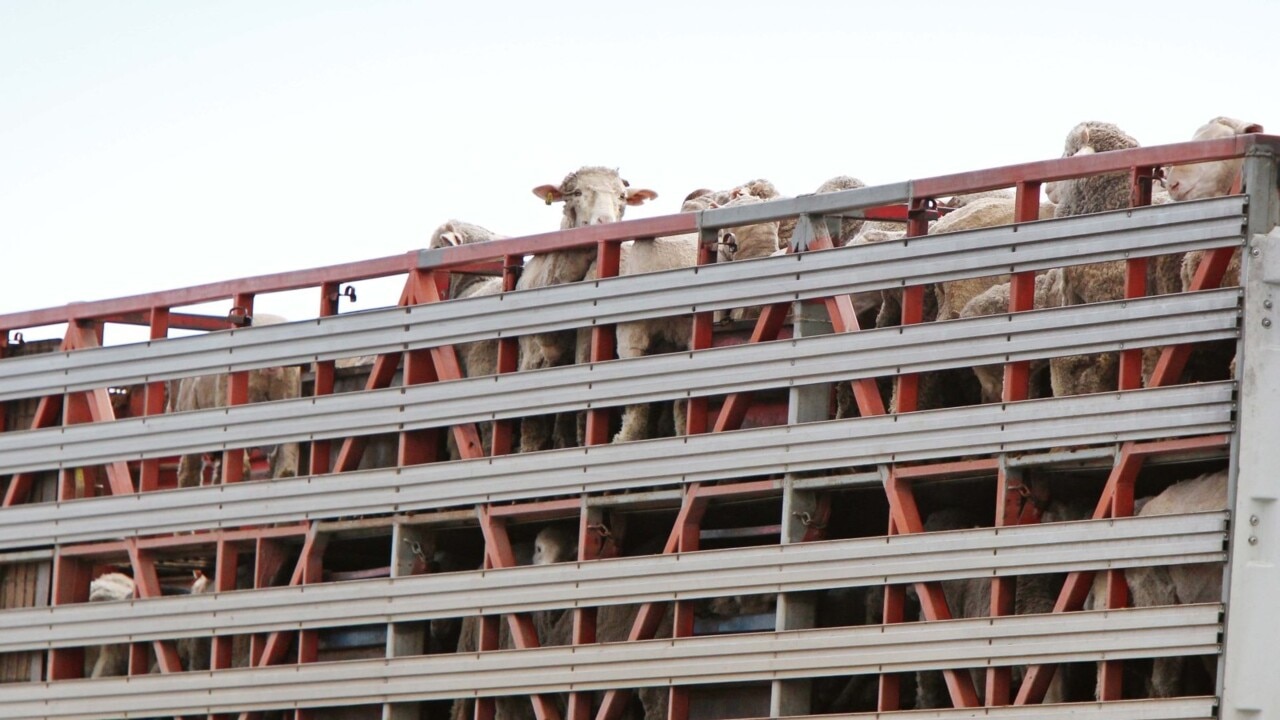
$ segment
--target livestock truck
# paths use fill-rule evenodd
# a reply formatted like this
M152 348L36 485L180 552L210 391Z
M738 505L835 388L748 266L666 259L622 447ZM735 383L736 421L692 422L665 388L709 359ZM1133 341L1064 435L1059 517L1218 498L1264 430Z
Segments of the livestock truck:
M0 316L0 608L0 717L13 718L225 717L556 718L830 716L918 717L926 684L941 686L942 701L923 717L1239 718L1280 718L1280 687L1272 660L1280 633L1269 614L1280 591L1276 413L1280 381L1272 292L1280 277L1276 137L1255 135L1088 155L449 248ZM1032 290L1037 272L1109 262L1125 265L1125 298L1035 310ZM1043 184L1114 172L1131 180L1130 209L1038 221ZM1148 205L1162 166L1243 158L1242 192L1205 200ZM1008 312L923 323L926 294L947 281L999 275L1010 280ZM1115 354L1116 386L1084 395L1034 397L1035 370L1050 358ZM1003 188L1015 191L1014 224L929 237L945 197ZM621 243L695 232L702 243L697 267L616 278ZM611 330L623 321L693 316L687 351L615 360ZM1210 510L1135 516L1135 505L1180 480L1218 471L1230 478L1226 500ZM789 251L761 260L715 263L722 228L795 219ZM515 291L527 256L594 247L601 279ZM581 329L592 344L589 362L517 372L518 336ZM1003 369L1000 401L919 410L920 387L995 366ZM686 428L639 442L608 442L621 406L686 402ZM1126 587L1136 568L1193 576L1220 594L1135 606ZM523 417L587 417L583 445L514 454ZM316 316L273 325L253 324L255 296L302 288L319 292ZM227 374L225 407L166 413L166 397L182 378ZM1147 288L1147 269L1161 257L1206 253L1188 292L1156 294ZM246 403L251 373L276 366L303 370L303 397ZM391 276L405 279L399 305L346 313L351 282ZM832 230L850 218L901 222L903 239L833 248ZM571 528L577 556L530 565L527 548L549 527ZM869 328L848 298L875 292L901 303L900 325ZM455 348L484 340L498 343L496 374L463 378ZM298 474L265 478L252 447L301 444ZM449 273L501 274L504 293L450 301ZM1186 382L1187 359L1228 343L1220 380ZM175 487L175 457L202 455L218 474L190 487ZM89 603L90 589L111 574L132 583L132 598ZM147 326L150 341L103 345L104 325ZM90 678L91 659L112 651L126 659L119 672ZM22 331L64 323L63 341L19 343ZM1083 505L1082 520L1049 521L1050 503ZM929 520L960 509L976 520L941 532ZM1020 596L1048 586L1049 607L1025 613ZM1218 287L1233 252L1242 257L1239 287ZM717 322L717 310L754 307L739 324ZM183 309L230 301L226 317ZM1152 693L1152 677L1173 667L1172 685ZM987 601L960 607L959 588Z

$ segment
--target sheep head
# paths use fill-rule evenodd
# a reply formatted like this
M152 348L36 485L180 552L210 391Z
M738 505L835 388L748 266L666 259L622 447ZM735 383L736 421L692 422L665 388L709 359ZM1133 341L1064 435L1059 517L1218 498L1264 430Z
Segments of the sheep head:
M622 219L626 206L642 204L657 197L656 192L646 189L632 189L626 180L622 179L616 169L600 167L584 167L566 176L559 185L542 185L534 188L533 193L549 205L555 202L564 202L562 229L615 222Z
M1171 198L1181 201L1229 195L1242 167L1242 159L1237 158L1221 161L1172 166L1166 169L1165 184ZM1263 132L1261 124L1250 123L1227 117L1217 117L1200 127L1193 136L1192 140L1206 140L1228 138L1236 135Z
M567 526L559 525L549 525L541 530L535 538L532 559L532 565L541 565L572 561L577 559L578 549L576 538L574 534Z
M428 249L433 249L457 246L478 242L485 242L505 237L478 225L457 220L449 220L435 230L428 245Z
M719 233L719 261L734 261L769 256L779 249L779 221L773 221L744 226L723 229ZM765 202L753 194L741 194L729 201L724 207L731 207Z

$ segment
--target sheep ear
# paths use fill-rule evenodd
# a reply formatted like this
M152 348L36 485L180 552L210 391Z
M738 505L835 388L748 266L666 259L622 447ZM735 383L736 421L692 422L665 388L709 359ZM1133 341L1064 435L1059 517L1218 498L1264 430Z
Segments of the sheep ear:
M712 194L712 190L705 188L701 188L691 192L684 198L684 202L687 202L696 198Z
M1253 123L1248 123L1244 128L1241 134L1261 133L1264 132L1263 126L1261 124Z
M541 199L543 199L548 206L554 202L563 201L564 196L558 186L552 185L541 185L533 189L533 194Z
M648 189L631 189L627 191L627 204L634 206L642 205L647 201L655 199L658 197L657 193Z

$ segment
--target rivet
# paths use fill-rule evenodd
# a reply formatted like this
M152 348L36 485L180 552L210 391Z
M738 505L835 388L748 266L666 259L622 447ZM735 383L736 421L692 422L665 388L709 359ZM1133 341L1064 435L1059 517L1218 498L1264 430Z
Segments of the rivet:
M1258 544L1258 538L1255 536L1250 536L1248 539L1249 544L1254 545Z
M1260 249L1256 248L1252 249L1250 254L1254 257L1258 257L1260 254Z
M1271 299L1266 299L1263 303L1264 308L1269 309L1273 308L1273 303Z
M1263 317L1262 322L1263 327L1270 327L1272 323L1272 321L1268 318L1264 318Z
M1259 517L1256 515L1252 515L1249 519L1249 523L1254 526L1258 525L1260 521Z

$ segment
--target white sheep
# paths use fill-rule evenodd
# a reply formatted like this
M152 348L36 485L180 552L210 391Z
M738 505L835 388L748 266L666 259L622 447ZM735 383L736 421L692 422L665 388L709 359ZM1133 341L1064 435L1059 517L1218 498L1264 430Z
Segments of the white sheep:
M1223 566L1214 562L1165 566L1129 568L1125 572L1134 607L1146 607L1221 602ZM1144 517L1162 515L1222 511L1227 507L1229 474L1226 469L1176 483L1143 503L1136 515ZM1179 694L1185 657L1180 657L1155 658L1147 687L1148 697L1170 697ZM1216 663L1206 658L1206 668L1211 676L1215 671Z
M968 301L960 311L959 318L978 317L1008 312L1010 297L1010 283L1007 281L991 287ZM1035 276L1033 306L1035 310L1062 306L1061 288L1062 268L1055 268ZM1004 365L999 365L976 366L972 369L981 387L981 402L986 403L1000 402L1002 398ZM1049 396L1051 392L1047 382L1038 382L1048 371L1048 360L1037 360L1030 363L1031 381L1029 398Z
M221 374L182 378L170 399L168 412L179 412L227 407L229 375ZM248 372L248 403L298 398L301 394L301 372L297 366L254 369ZM299 444L294 442L273 446L269 452L270 478L297 476L299 466ZM180 457L178 473L178 487L193 487L201 484L205 469L202 455L193 454ZM254 325L265 325L286 322L283 317L262 313L254 316ZM247 449L244 455L244 477L248 479L249 469ZM214 482L219 482L217 464L215 460Z
M498 341L494 339L456 345L459 366L464 377L475 377L497 374ZM505 237L478 225L457 220L450 220L435 229L428 245L429 250L495 240ZM449 296L452 300L500 294L503 288L503 279L498 276L456 272L451 272ZM492 424L485 423L481 427L481 440L483 453L489 454L492 443ZM449 432L447 441L450 455L454 460L460 456L453 434Z
M584 167L571 173L558 185L544 185L534 188L533 193L549 205L555 202L563 202L562 230L618 221L622 219L625 208L630 205L639 205L658 196L653 190L631 188L615 169L600 167ZM526 264L516 286L518 290L582 281L596 256L596 248L581 248L534 255ZM520 336L519 370L524 371L567 364L574 360L577 333L571 330ZM566 414L568 420L554 427L546 416L524 417L521 426L521 452L537 451L552 447L572 445L575 440L571 414Z
M946 581L940 583L953 618L977 618L991 616L990 596L992 580L989 576ZM1018 575L1015 580L1014 615L1052 613L1065 576L1053 574L1032 575ZM950 707L950 702L940 671L922 671L917 674L916 709ZM967 529L979 526L966 511L960 508L949 508L930 514L925 523L925 532ZM1087 505L1051 500L1041 514L1041 523L1079 520L1088 517L1090 509ZM1056 703L1065 701L1068 684L1063 672L1058 672L1042 702ZM975 668L970 671L979 699L984 699L986 668ZM1011 673L1014 687L1020 682L1026 668L1015 666Z
M634 358L665 351L688 350L692 334L692 319L688 315L618 323L615 332L618 358ZM694 234L624 242L620 252L619 274L623 276L695 266L697 262L699 236ZM724 229L719 234L720 262L770 256L778 247L778 221ZM625 407L621 428L613 438L614 442L644 439L650 437L650 404L644 403ZM725 208L764 202L744 185L730 192ZM679 435L685 431L685 402L676 402L673 410L674 430ZM589 332L579 332L577 356L579 363L589 360ZM685 203L685 209L703 206L707 195L692 195ZM588 274L588 279L594 278L594 267Z
M1128 173L1111 173L1056 182L1048 189L1050 198L1057 201L1055 216L1060 218L1127 208L1132 200ZM1051 384L1055 396L1071 395L1115 390L1117 383L1119 361L1115 352L1097 355L1071 356L1050 359ZM1122 299L1124 295L1125 262L1113 262L1069 266L1064 269L1062 289L1064 306ZM1063 157L1136 148L1140 144L1113 124L1098 122L1083 122L1074 127L1067 136Z
M91 678L123 676L128 674L129 644L112 644L94 648L88 648L85 657L86 675ZM97 576L90 583L89 602L119 601L133 599L136 594L136 585L133 579L123 573L111 572ZM208 670L210 661L210 639L206 637L179 638L175 644L181 667L185 670ZM189 593L196 594L207 592L210 578L197 570ZM154 661L148 671L155 672Z
M532 543L524 542L513 543L512 548L516 565L545 565L578 560L577 535L569 525L556 524L542 528ZM573 612L552 610L532 613L533 624L540 646L567 644L571 639ZM501 696L495 699L495 719L500 720L531 720L535 717L530 700L524 697ZM472 654L478 652L478 638L480 619L476 616L467 616L462 620L456 652ZM451 720L470 720L474 715L474 700L470 698L458 698L451 707ZM514 649L515 644L508 622L502 619L499 628L499 649ZM565 625L567 617L569 633L561 635L557 627ZM557 697L557 702L563 705L562 699Z

